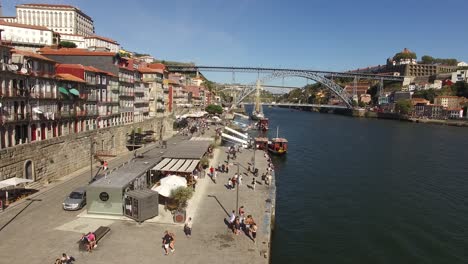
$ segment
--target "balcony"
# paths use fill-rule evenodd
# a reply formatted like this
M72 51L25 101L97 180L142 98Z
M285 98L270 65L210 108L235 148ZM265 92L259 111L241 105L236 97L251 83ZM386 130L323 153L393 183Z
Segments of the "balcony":
M135 91L133 92L138 93L144 93L148 91L148 89L144 87L135 87Z
M87 111L85 110L81 110L83 111L76 111L76 116L79 117L87 116Z
M110 86L110 90L113 92L117 92L118 94L119 90L119 86L117 85L115 86Z
M120 113L125 112L132 112L134 111L134 107L120 107Z

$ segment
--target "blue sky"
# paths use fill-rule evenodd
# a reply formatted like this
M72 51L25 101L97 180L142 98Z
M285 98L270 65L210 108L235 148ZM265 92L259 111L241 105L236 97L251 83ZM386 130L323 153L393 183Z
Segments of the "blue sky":
M287 0L237 0L233 1L215 0L136 0L128 1L106 0L57 0L41 1L3 0L3 15L14 15L16 4L33 2L42 3L70 4L78 7L94 19L97 34L115 39L126 49L151 54L159 59L190 61L203 65L283 67L340 71L373 65L384 64L386 59L406 47L417 53L418 57L425 55L455 58L462 61L468 61L468 32L466 28L468 1L464 0L404 0L381 1L361 0ZM216 81L231 81L231 75L213 75ZM248 80L240 75L239 79Z

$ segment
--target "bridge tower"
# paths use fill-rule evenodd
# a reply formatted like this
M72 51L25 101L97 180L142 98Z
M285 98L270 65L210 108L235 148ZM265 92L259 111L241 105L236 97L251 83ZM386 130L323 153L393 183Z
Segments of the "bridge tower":
M381 78L379 82L378 93L378 103L379 105L383 104L387 104L388 102L388 98L384 93L384 85L383 78Z
M357 104L358 102L357 87L359 80L357 76L355 76L353 83L353 92L352 97L354 102L355 101Z

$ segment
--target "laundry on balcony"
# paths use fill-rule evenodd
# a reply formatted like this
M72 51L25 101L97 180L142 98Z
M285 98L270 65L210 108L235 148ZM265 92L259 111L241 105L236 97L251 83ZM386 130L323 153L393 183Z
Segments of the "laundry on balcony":
M43 114L43 112L40 108L36 107L34 107L33 106L32 111L38 114Z

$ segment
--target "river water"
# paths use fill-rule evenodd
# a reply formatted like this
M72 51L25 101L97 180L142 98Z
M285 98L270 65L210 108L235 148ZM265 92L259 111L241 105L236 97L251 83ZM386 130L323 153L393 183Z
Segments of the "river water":
M311 263L468 263L468 129L462 128L417 124L375 119L360 119L330 114L323 114L276 108L265 108L265 115L270 118L270 137L276 135L276 126L279 125L279 134L289 140L289 152L286 157L275 158L277 193L276 226L273 239L272 264Z

